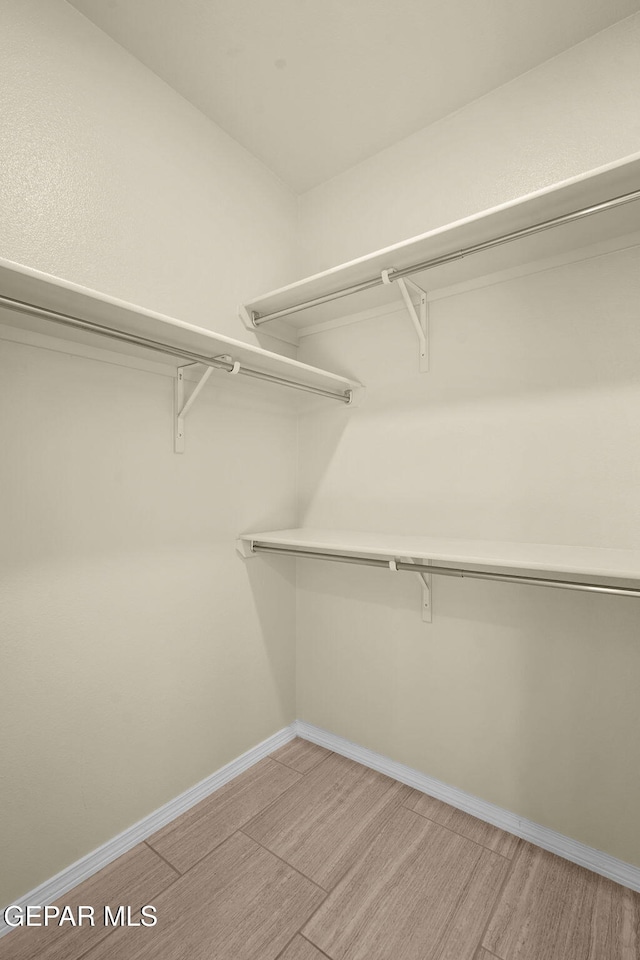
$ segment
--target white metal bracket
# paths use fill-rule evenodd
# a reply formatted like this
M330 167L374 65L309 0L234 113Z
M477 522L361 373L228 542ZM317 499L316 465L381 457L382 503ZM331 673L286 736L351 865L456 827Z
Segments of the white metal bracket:
M422 590L422 620L428 623L432 623L432 575L421 572L417 574L421 582Z
M428 320L428 308L427 293L410 279L400 277L394 280L390 275L391 270L382 270L382 279L385 284L397 283L402 295L405 305L418 337L419 349L419 368L421 372L427 372L429 368L429 343ZM409 290L418 295L419 301L417 310L411 296Z
M184 372L186 368L197 364L188 364L177 367L176 378L174 382L174 453L184 453L185 428L184 423L186 415L213 371L213 367L207 366L187 400L185 402L185 393Z
M420 582L422 599L421 608L422 620L428 623L432 623L432 575L421 570L416 570L416 575ZM412 563L423 565L431 561L412 559Z
M184 452L184 441L185 433L184 422L186 415L190 409L215 368L211 366L207 366L185 403L184 372L186 368L199 364L193 363L179 366L176 373L176 379L174 383L174 417L175 421L174 442L174 452L179 453ZM228 374L235 375L240 372L240 362L227 355L211 358L232 366Z

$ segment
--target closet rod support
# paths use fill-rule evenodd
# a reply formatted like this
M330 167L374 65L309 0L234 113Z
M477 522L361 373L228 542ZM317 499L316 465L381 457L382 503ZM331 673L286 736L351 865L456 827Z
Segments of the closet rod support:
M512 573L502 573L463 567L450 567L434 564L430 561L419 561L425 568L424 572L417 570L415 562L401 561L394 561L396 570L417 573L428 572L429 575L485 580L564 589L573 591L640 598L640 587L629 587L541 577ZM389 560L364 556L326 553L318 550L308 550L264 544L258 541L252 541L250 555L261 553L311 559L358 564L389 569Z
M422 600L421 604L422 620L428 623L432 622L433 605L432 598L432 575L422 570L416 572L416 576L420 582L421 588L421 596ZM423 561L417 560L413 561L418 565L430 564L430 561Z
M197 363L230 373L236 373L249 378L256 379L332 399L347 405L353 402L353 390L334 391L256 369L239 363L200 353L140 335L121 330L96 322L13 298L0 294L0 306L6 306L16 312L48 320L73 329L83 330L104 338L141 347L156 353L189 361L188 365Z
M404 303L417 335L419 347L419 368L421 372L427 372L429 368L427 294L421 287L408 278L399 277L395 280L400 290ZM395 281L389 275L393 271L383 270L382 275L384 284L390 284ZM416 308L410 294L409 289L419 297L419 314Z
M429 623L432 622L432 578L430 574L420 572L418 576L421 582L422 594L422 602L421 606L422 614L422 620Z
M174 383L174 408L175 414L174 453L183 453L185 432L184 422L186 415L191 408L215 368L211 366L206 367L188 399L184 400L184 372L186 368L197 365L194 363L178 366Z
M421 594L422 600L421 605L422 621L432 623L432 578L430 573L426 571L426 566L431 561L420 560L404 561L395 559L388 562L390 567L393 571L409 570L412 563L421 587Z
M391 280L396 280L482 252L504 244L519 240L559 226L577 221L593 215L640 199L640 190L636 190L544 221L540 221L529 226L435 257L400 268L388 271ZM258 327L273 320L280 319L310 308L377 287L385 282L379 273L374 276L360 282L333 291L324 295L295 303L272 312L262 314L253 310L251 319L253 326Z

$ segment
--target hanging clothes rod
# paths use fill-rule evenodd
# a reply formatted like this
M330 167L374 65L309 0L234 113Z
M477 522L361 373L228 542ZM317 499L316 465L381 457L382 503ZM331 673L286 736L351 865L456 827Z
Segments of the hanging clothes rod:
M640 588L606 586L575 581L510 574L483 572L465 568L456 568L427 564L319 552L278 547L253 541L252 552L273 554L301 558L349 563L424 574L515 583L527 585L542 586L585 592L622 596L640 597Z
M0 304L18 312L52 321L59 324L86 331L113 340L139 346L152 351L218 369L252 378L266 381L302 391L334 399L346 404L351 403L351 391L344 392L334 392L258 370L241 364L237 369L233 360L224 360L173 346L169 344L87 320L0 295Z
M561 225L570 223L625 204L640 199L640 189L588 207L583 208L477 244L405 267L386 271L389 281L395 280L464 258L471 255L548 230ZM265 323L288 316L301 311L382 285L387 282L380 273L370 279L340 289L319 297L300 302L267 314L251 313L252 324L257 327Z

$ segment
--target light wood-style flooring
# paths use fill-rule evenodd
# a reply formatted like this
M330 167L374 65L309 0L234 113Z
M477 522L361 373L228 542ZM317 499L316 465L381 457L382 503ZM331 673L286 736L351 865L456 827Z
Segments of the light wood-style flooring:
M104 905L156 906L158 923L156 927L78 927L20 928L0 940L0 960L253 960L549 960L640 960L640 895L548 853L378 773L308 742L296 739L266 758L64 897L62 903L94 905L100 919Z

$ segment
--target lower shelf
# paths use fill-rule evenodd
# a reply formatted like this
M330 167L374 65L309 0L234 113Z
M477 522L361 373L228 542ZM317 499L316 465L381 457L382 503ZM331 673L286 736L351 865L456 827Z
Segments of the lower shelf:
M403 536L345 531L331 531L301 528L243 534L238 541L244 556L265 553L385 567L419 573L513 582L616 595L640 597L640 551L609 548Z

